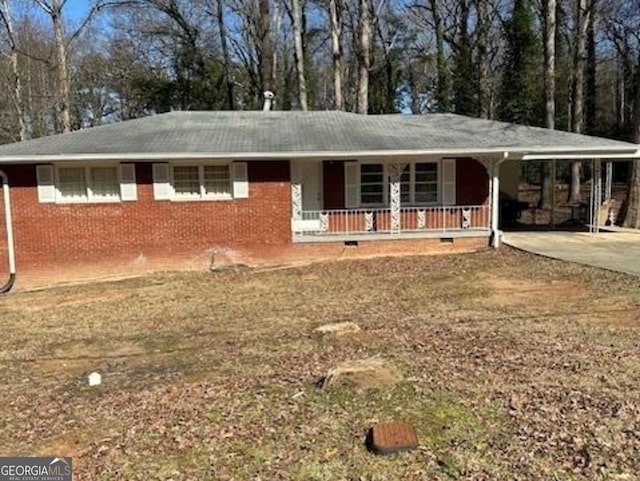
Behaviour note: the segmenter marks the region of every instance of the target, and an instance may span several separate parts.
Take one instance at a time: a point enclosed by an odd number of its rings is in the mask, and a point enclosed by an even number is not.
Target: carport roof
[[[499,155],[510,158],[522,158],[527,155],[545,155],[568,154],[602,156],[612,155],[633,157],[638,155],[639,145],[601,138],[448,114],[402,115],[364,115],[335,111],[274,111],[270,112],[252,111],[201,111],[197,112],[173,112],[0,146],[0,163],[85,159],[128,159],[151,160],[179,158],[204,158],[266,159],[298,157],[339,158],[392,155]]]

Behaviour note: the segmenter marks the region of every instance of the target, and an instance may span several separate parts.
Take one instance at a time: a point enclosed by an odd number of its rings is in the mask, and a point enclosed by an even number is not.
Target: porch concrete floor
[[[572,232],[508,232],[504,234],[503,242],[513,247],[533,253],[553,258],[640,276],[640,231],[625,230],[595,234]]]

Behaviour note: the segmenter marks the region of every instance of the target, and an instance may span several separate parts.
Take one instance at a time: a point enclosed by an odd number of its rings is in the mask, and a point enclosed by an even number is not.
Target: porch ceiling
[[[639,157],[639,145],[558,131],[478,119],[449,114],[405,115],[361,115],[332,111],[306,112],[279,112],[174,112],[17,143],[0,146],[0,163],[65,160],[116,159],[142,160],[212,158],[241,159],[342,158],[413,155],[472,156],[509,154],[509,158],[521,159],[528,155],[574,155]]]

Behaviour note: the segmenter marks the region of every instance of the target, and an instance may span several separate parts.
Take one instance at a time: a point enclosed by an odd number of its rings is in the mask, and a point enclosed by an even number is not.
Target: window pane
[[[437,182],[437,163],[417,163],[416,166],[416,182]]]
[[[437,183],[426,183],[422,184],[415,184],[415,199],[416,203],[428,203],[437,202]]]
[[[383,164],[363,164],[361,167],[361,174],[360,178],[361,184],[361,203],[366,204],[379,204],[383,203],[384,197],[383,193],[384,189],[384,183]]]
[[[401,191],[401,203],[410,203],[410,182],[411,178],[410,167],[408,164],[404,169],[401,175],[400,183]]]
[[[117,168],[115,167],[95,167],[90,169],[90,174],[91,190],[94,197],[101,198],[119,198],[120,194],[120,189]]]
[[[58,170],[58,189],[62,198],[66,200],[78,200],[87,198],[87,193],[85,173],[85,167],[65,167]]]
[[[174,188],[176,195],[187,196],[200,196],[200,186],[198,166],[174,166],[173,168]]]
[[[217,196],[227,196],[231,195],[231,187],[229,166],[225,165],[220,166],[204,166],[204,185],[206,194]]]
[[[383,198],[382,194],[362,194],[361,197],[361,202],[364,204],[382,204],[383,202]]]
[[[415,167],[415,203],[435,203],[438,199],[438,167],[437,163],[417,163]]]

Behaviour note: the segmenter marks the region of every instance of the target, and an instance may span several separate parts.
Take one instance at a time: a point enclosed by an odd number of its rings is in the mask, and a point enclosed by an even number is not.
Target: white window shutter
[[[170,200],[172,196],[172,192],[170,180],[170,168],[168,164],[159,163],[161,164],[153,164],[153,184],[154,198],[157,200]]]
[[[37,165],[36,168],[38,199],[40,203],[54,203],[56,200],[56,194],[54,178],[54,169],[53,165]]]
[[[249,196],[248,168],[246,162],[236,162],[232,164],[233,190],[233,198],[248,198]]]
[[[120,179],[121,201],[137,201],[137,186],[136,179],[135,164],[120,164]]]
[[[345,162],[345,203],[345,208],[353,208],[359,206],[359,164],[356,162]]]
[[[456,205],[456,159],[442,159],[442,201],[443,205]]]

